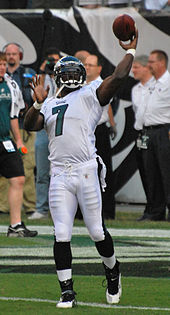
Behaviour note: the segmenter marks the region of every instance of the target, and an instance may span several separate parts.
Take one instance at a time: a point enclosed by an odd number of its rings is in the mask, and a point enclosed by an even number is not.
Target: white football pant
[[[102,206],[101,193],[98,175],[98,165],[96,159],[75,165],[68,164],[67,162],[64,168],[57,168],[52,170],[49,193],[50,212],[54,223],[56,242],[69,242],[71,239],[73,225],[78,203],[81,209],[84,221],[89,232],[91,239],[96,242],[104,240],[105,237],[102,225],[102,214],[101,216]]]

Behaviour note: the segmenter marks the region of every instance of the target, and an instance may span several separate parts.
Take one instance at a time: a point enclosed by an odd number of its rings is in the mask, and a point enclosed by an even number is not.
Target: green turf
[[[170,222],[164,221],[160,221],[156,222],[152,221],[144,221],[140,222],[136,221],[141,215],[141,213],[136,211],[128,212],[117,211],[115,220],[105,220],[105,223],[108,228],[110,227],[117,228],[136,228],[141,229],[139,228],[146,229],[152,228],[155,229],[169,229],[170,223]],[[23,213],[22,218],[22,219],[26,225],[53,225],[50,216],[47,218],[36,220],[28,220],[28,216],[24,215]],[[0,214],[0,224],[9,225],[9,215]],[[80,220],[76,219],[74,225],[77,226],[84,226],[84,224],[83,220]]]
[[[52,246],[53,244],[54,239],[53,235],[45,235],[47,234],[41,235],[36,236],[38,237],[32,238],[10,238],[6,237],[6,235],[0,233],[0,247],[6,247],[17,246],[21,247],[30,246],[42,246],[40,247],[47,246]],[[142,245],[141,240],[145,243],[145,247],[148,240],[148,238],[146,237],[135,236],[135,242],[133,236],[115,236],[117,237],[113,237],[114,242],[116,245],[123,246],[127,246],[132,245],[130,246],[138,245],[138,241],[140,241],[140,246]],[[80,245],[84,247],[89,246],[94,246],[94,242],[92,241],[88,235],[82,235],[78,236],[73,234],[71,242],[73,246],[77,247],[81,246]],[[160,237],[156,237],[152,238],[149,238],[150,240],[162,242],[168,240],[170,239],[163,236],[160,240]]]
[[[168,278],[169,274],[169,261],[157,261],[153,262],[142,262],[134,263],[136,262],[124,263],[121,264],[121,271],[124,276],[128,277],[133,276],[143,278],[141,277],[156,278]],[[55,274],[55,268],[54,264],[48,265],[49,264],[31,265],[10,265],[10,262],[9,265],[0,265],[0,273],[21,273],[26,274],[24,273],[35,274]],[[92,263],[80,263],[78,264],[73,264],[73,275],[103,275],[104,273],[103,267],[101,263],[96,264]],[[50,260],[53,262],[53,259]],[[14,259],[15,261],[15,256]]]
[[[55,275],[45,275],[15,274],[1,274],[1,281],[0,296],[7,297],[33,298],[50,300],[54,301],[59,299],[60,295],[60,289]],[[122,284],[123,282],[123,294],[120,305],[125,307],[129,306],[144,307],[149,307],[170,308],[169,289],[170,283],[170,279],[163,279],[141,278],[131,277],[127,278],[123,277]],[[77,293],[77,302],[106,304],[105,295],[105,289],[102,285],[102,280],[105,278],[101,276],[74,276],[74,288]],[[17,301],[0,301],[0,314],[31,314],[63,314],[63,311],[56,309],[54,303]],[[87,312],[90,314],[136,314],[160,315],[160,311],[152,311],[120,309],[108,309],[85,306],[78,306],[72,310],[64,310],[64,314],[83,314]],[[161,311],[161,314],[169,314],[165,311]]]
[[[169,311],[151,310],[139,310],[135,309],[135,310],[118,309],[114,308],[115,307],[108,309],[100,308],[94,307],[96,308],[89,307],[79,306],[72,309],[56,309],[55,304],[53,305],[47,305],[49,304],[44,305],[44,303],[41,303],[37,305],[37,303],[33,303],[31,304],[27,302],[7,302],[1,301],[2,305],[0,307],[0,312],[2,307],[2,312],[5,310],[6,314],[2,313],[3,315],[15,314],[24,315],[48,315],[46,314],[53,315],[80,315],[84,314],[93,315],[169,315]]]
[[[124,276],[153,277],[164,277],[164,278],[168,277],[169,271],[169,238],[158,238],[154,237],[150,238],[144,237],[130,237],[120,236],[118,237],[114,237],[115,252],[120,254],[118,257],[121,263],[121,271]],[[35,238],[8,238],[4,235],[0,235],[0,273],[6,273],[10,272],[17,273],[35,273],[33,274],[47,273],[51,274],[55,273],[55,267],[53,257],[53,235],[40,235]],[[103,268],[93,242],[91,240],[89,236],[81,235],[74,235],[71,242],[73,251],[73,274],[80,275],[103,275]]]
[[[169,271],[170,269],[168,250],[163,250],[168,248],[169,239],[156,237],[150,238],[137,236],[133,237],[118,236],[114,238],[116,254],[118,249],[126,254],[121,259],[125,258],[128,253],[132,260],[121,262],[121,270],[123,277],[123,295],[119,306],[126,307],[121,309],[115,307],[109,308],[78,305],[75,309],[65,310],[56,309],[55,303],[24,301],[6,301],[0,300],[0,315],[12,314],[15,315],[47,315],[59,314],[79,315],[83,314],[96,315],[146,315],[153,315],[170,314],[170,301],[169,297],[170,279]],[[0,236],[0,296],[7,297],[33,298],[46,299],[54,301],[60,298],[60,291],[55,273],[55,266],[52,255],[53,239],[53,235],[39,235],[34,238],[7,238],[4,234]],[[80,262],[76,262],[78,257],[73,256],[73,275],[75,287],[78,302],[106,304],[105,295],[105,288],[102,287],[103,273],[102,263],[92,263],[90,260],[94,256],[92,251],[92,255],[87,262],[83,262],[84,257],[80,257]],[[136,222],[136,219],[140,216],[139,212],[116,212],[116,220],[105,220],[106,226],[112,228],[131,229],[135,228],[140,229],[169,229],[169,222]],[[79,252],[79,248],[83,248],[85,257],[87,250],[93,249],[94,244],[88,236],[77,235],[72,237],[72,247]],[[51,218],[32,221],[28,220],[26,215],[23,213],[23,219],[26,225],[52,225]],[[0,215],[0,224],[9,225],[9,215]],[[139,309],[141,307],[149,307],[168,308],[168,311],[152,309],[149,310]],[[145,261],[145,256],[150,248],[152,242],[153,244],[150,259]],[[142,256],[142,261],[133,261],[133,257],[138,256],[140,252]],[[84,226],[83,221],[75,220],[75,226]],[[16,253],[11,256],[6,255],[10,249],[16,250]],[[44,257],[42,252],[46,250],[50,249],[52,253]],[[17,252],[18,249],[28,250],[27,254]],[[33,264],[38,258],[44,262],[39,264]],[[129,305],[137,308],[135,309],[128,309]],[[159,260],[154,260],[155,254]],[[27,263],[22,264],[22,259]],[[6,263],[2,262],[6,258]],[[17,264],[19,259],[21,264]],[[34,254],[30,251],[34,250]]]

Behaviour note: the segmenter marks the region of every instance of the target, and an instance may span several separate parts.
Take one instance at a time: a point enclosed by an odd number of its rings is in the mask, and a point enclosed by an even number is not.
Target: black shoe
[[[70,280],[62,281],[64,282],[59,281],[62,292],[59,302],[56,305],[57,308],[73,308],[76,304],[76,300],[75,298],[76,292],[73,291],[73,283],[72,279],[68,279]]]
[[[140,221],[138,222],[143,221],[150,220],[148,215],[147,214],[143,214],[143,215],[136,220],[138,221]]]
[[[138,217],[137,221],[165,221],[165,214],[155,216],[147,215],[149,214],[146,214],[142,215],[139,219]]]
[[[31,215],[35,213],[35,210],[31,210],[33,211],[28,211],[24,212],[27,214],[25,215]]]
[[[12,225],[9,226],[7,234],[8,237],[34,237],[39,233],[36,231],[31,231],[27,229],[24,223],[25,222],[20,222],[22,223],[18,225],[14,228],[10,226]]]
[[[110,269],[103,263],[105,270],[106,278],[107,282],[106,299],[109,304],[115,304],[119,303],[122,292],[121,283],[121,275],[119,271],[119,263],[117,260],[116,263],[113,269]]]
[[[9,215],[9,212],[7,212],[0,210],[0,215],[6,214],[4,215]]]

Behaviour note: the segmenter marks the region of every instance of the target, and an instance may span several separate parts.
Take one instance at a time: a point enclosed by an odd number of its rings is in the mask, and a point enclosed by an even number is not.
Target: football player
[[[56,307],[65,308],[72,308],[75,304],[75,292],[73,287],[71,263],[72,265],[72,254],[70,244],[74,219],[77,209],[78,202],[82,212],[83,218],[91,238],[95,243],[96,248],[102,260],[105,271],[107,282],[106,299],[109,304],[119,303],[121,293],[121,283],[120,278],[119,263],[115,256],[112,238],[106,228],[102,219],[102,212],[101,191],[105,186],[104,176],[105,170],[101,158],[96,155],[95,140],[94,132],[102,113],[102,107],[108,104],[110,100],[129,74],[135,53],[138,35],[136,29],[136,37],[127,44],[119,42],[121,47],[126,50],[126,54],[111,76],[107,77],[103,82],[94,81],[88,85],[84,83],[86,79],[86,72],[84,66],[77,58],[70,56],[64,57],[59,60],[54,67],[54,75],[58,90],[56,97],[47,98],[48,92],[48,88],[45,90],[42,85],[39,78],[33,79],[32,88],[34,91],[36,101],[26,114],[24,126],[26,130],[37,131],[45,128],[49,138],[49,158],[51,166],[51,179],[49,191],[49,198],[50,210],[55,229],[54,256],[57,274],[61,289],[61,297]]]

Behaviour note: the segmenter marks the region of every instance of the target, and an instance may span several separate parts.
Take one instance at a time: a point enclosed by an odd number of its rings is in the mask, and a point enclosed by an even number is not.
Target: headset
[[[6,52],[6,48],[10,45],[12,44],[16,45],[19,49],[20,62],[22,59],[23,61],[24,49],[22,48],[23,47],[18,44],[14,42],[12,42],[7,44],[2,48],[2,52],[6,53],[4,52]]]

